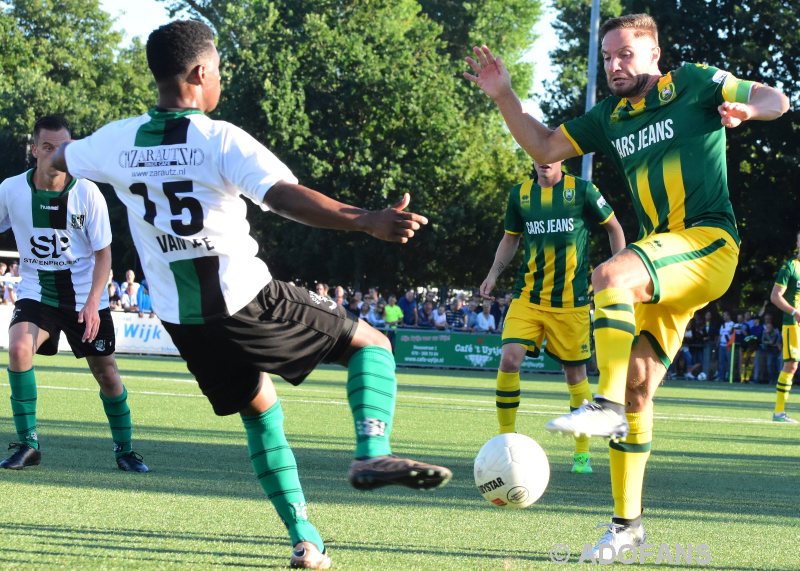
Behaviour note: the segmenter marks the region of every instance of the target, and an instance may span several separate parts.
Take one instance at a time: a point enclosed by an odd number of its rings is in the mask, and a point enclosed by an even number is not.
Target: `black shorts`
[[[93,342],[83,342],[82,338],[85,332],[85,323],[78,323],[78,312],[68,311],[50,306],[31,299],[21,299],[16,302],[9,327],[17,323],[26,322],[31,323],[49,333],[49,338],[37,350],[36,354],[47,355],[57,355],[60,333],[63,331],[76,358],[83,358],[89,356],[106,356],[114,353],[115,347],[115,329],[110,310],[106,308],[99,311],[100,322],[97,336]]]
[[[218,416],[232,414],[245,408],[261,389],[260,372],[277,374],[295,386],[300,384],[320,362],[335,362],[350,344],[358,323],[344,308],[331,300],[289,283],[273,280],[248,304],[234,315],[224,319],[201,325],[182,325],[163,322],[164,326]]]

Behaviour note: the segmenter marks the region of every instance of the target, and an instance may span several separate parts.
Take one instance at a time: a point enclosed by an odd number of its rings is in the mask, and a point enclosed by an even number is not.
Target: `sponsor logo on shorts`
[[[322,296],[312,291],[308,290],[311,300],[317,305],[327,304],[329,311],[334,311],[337,306],[336,302],[332,299],[328,297]]]

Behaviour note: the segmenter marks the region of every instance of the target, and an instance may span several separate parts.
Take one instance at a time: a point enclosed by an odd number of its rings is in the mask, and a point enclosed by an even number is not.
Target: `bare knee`
[[[113,358],[105,358],[103,359],[87,359],[91,371],[103,393],[110,396],[122,393],[122,384],[116,363]]]
[[[32,366],[34,352],[34,348],[28,340],[15,340],[10,342],[9,347],[9,361],[10,369],[20,372],[29,370]]]
[[[787,361],[784,365],[783,371],[788,373],[793,374],[797,371],[798,365],[799,364],[795,361]]]

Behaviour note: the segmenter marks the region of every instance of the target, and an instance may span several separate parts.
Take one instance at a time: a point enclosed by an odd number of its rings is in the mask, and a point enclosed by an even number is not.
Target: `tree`
[[[302,3],[287,0],[230,2],[188,1],[170,3],[172,10],[187,8],[208,21],[216,30],[226,78],[219,115],[249,130],[288,164],[301,181],[340,200],[377,209],[411,192],[411,208],[431,218],[431,224],[407,246],[387,245],[360,235],[314,230],[271,217],[253,218],[253,228],[273,271],[278,278],[350,284],[360,288],[375,284],[392,291],[410,285],[450,283],[461,286],[477,286],[490,264],[501,234],[506,190],[529,171],[529,160],[516,151],[491,103],[461,78],[468,46],[484,32],[514,61],[528,45],[539,6],[528,1],[458,3],[446,2],[325,0]],[[530,77],[530,68],[514,66],[519,78]],[[487,17],[488,8],[496,9],[495,18]]]
[[[28,138],[36,118],[46,114],[61,113],[69,120],[74,138],[86,135],[105,123],[126,116],[143,112],[153,100],[153,88],[141,44],[136,41],[130,48],[118,49],[121,35],[111,29],[112,18],[99,8],[98,0],[21,0],[0,3],[0,31],[3,41],[0,57],[0,151],[4,159],[0,164],[0,180],[22,172],[27,166]],[[133,250],[127,233],[115,232],[115,266],[133,265]],[[124,217],[122,208],[110,191],[104,193],[112,206],[112,219],[115,229]],[[3,247],[9,247],[13,242],[7,233]]]
[[[659,24],[662,72],[678,67],[683,62],[706,62],[744,79],[758,80],[782,88],[789,96],[795,109],[800,101],[800,31],[796,25],[796,8],[784,0],[716,1],[713,16],[709,18],[709,3],[704,0],[659,1],[651,0],[610,0],[601,2],[601,20],[624,13],[648,12]],[[729,307],[745,306],[758,307],[767,298],[780,260],[790,255],[798,228],[795,214],[800,206],[800,198],[794,190],[793,179],[800,163],[800,142],[797,111],[791,111],[784,118],[770,123],[750,122],[728,132],[728,150],[729,186],[743,241],[739,267],[734,282],[722,303]],[[550,123],[556,125],[583,112],[585,101],[586,56],[588,49],[589,2],[582,0],[558,0],[555,5],[560,14],[555,26],[563,45],[554,53],[554,60],[561,69],[559,80],[547,88],[543,109]],[[595,156],[594,181],[608,193],[630,237],[636,225],[627,195],[622,193],[625,183],[602,156]],[[609,95],[604,81],[600,81],[598,99]],[[605,77],[599,61],[598,78]]]

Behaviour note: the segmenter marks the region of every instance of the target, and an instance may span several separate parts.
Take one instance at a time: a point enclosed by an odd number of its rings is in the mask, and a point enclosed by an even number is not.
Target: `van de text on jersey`
[[[185,239],[172,236],[168,234],[156,236],[156,240],[163,253],[193,249],[201,247],[205,247],[206,251],[213,251],[215,248],[208,236],[192,239]]]
[[[574,218],[558,218],[554,219],[528,221],[525,223],[528,234],[541,234],[561,232],[569,232],[574,230]]]
[[[615,139],[613,143],[621,158],[629,156],[635,152],[639,151],[661,141],[674,138],[673,119],[666,119],[644,127],[637,132]]]

